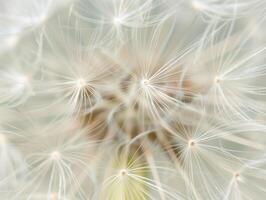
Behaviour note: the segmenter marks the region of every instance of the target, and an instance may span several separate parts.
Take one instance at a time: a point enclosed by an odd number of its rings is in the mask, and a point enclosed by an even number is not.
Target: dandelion
[[[31,0],[23,1],[12,0],[0,2],[0,180],[0,199],[23,200],[167,200],[264,200],[266,195],[265,159],[266,141],[266,75],[265,54],[266,50],[265,25],[266,3],[262,0],[78,0]]]

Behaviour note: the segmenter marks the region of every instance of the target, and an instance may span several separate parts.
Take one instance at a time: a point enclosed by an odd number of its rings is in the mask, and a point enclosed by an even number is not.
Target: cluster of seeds
[[[0,1],[0,200],[264,200],[266,196],[266,15],[266,1],[262,0],[24,0]]]

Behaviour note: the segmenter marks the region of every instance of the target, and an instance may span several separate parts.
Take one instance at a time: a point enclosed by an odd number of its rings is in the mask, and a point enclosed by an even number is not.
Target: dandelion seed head
[[[265,30],[265,0],[102,0],[61,0],[57,1],[47,0],[11,0],[0,2],[0,42],[4,43],[0,49],[0,103],[2,131],[0,135],[0,195],[3,199],[49,199],[53,200],[66,199],[133,200],[234,199],[265,199],[265,137],[266,127],[264,121],[257,119],[265,116],[266,85],[265,44],[264,34]]]

